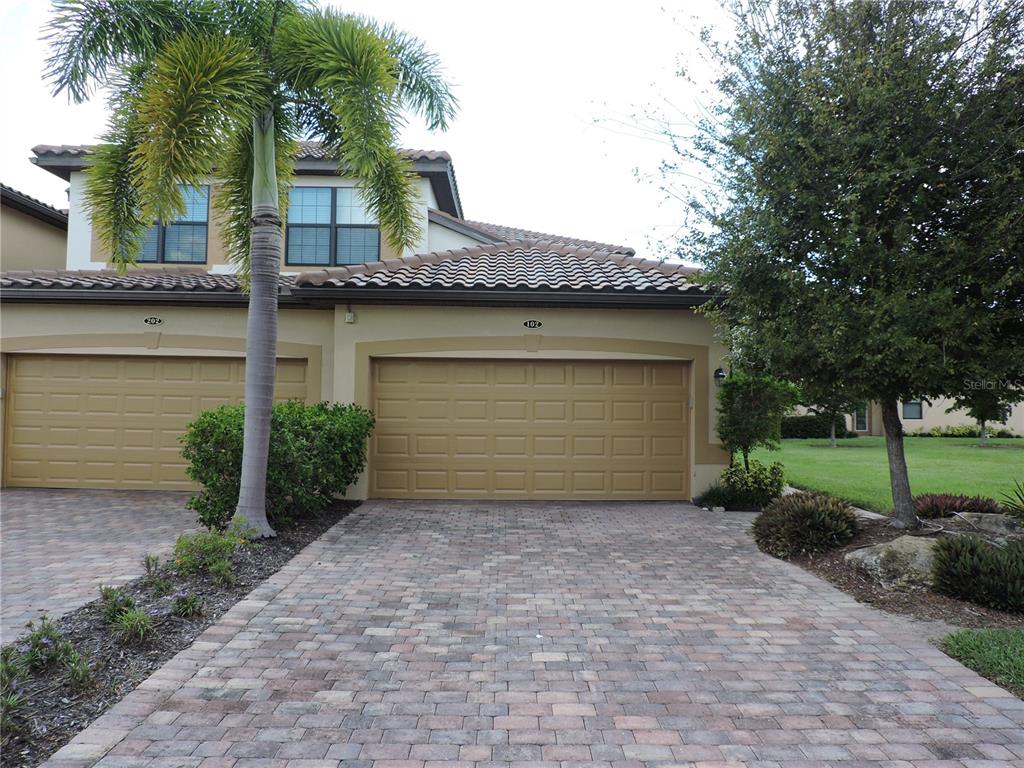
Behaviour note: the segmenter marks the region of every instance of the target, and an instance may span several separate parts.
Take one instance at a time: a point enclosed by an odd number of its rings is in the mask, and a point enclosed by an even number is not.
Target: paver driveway
[[[171,548],[177,535],[195,525],[195,515],[183,507],[188,494],[179,492],[7,489],[0,492],[0,637],[5,644],[15,639],[28,621],[44,614],[54,618],[97,598],[98,584],[117,584],[138,577],[143,572],[142,560],[147,552],[164,553]]]
[[[332,529],[147,682],[55,757],[54,765],[250,767],[254,768],[425,768],[495,764],[617,767],[666,764],[798,766],[873,764],[890,766],[1021,765],[1024,758],[1024,704],[913,637],[903,635],[898,625],[795,567],[759,555],[745,534],[749,515],[714,516],[679,504],[541,504],[370,502]]]

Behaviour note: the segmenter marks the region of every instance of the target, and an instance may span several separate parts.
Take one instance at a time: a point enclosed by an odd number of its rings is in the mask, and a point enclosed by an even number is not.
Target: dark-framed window
[[[854,430],[858,432],[866,432],[868,429],[868,409],[867,404],[859,404],[855,410],[854,415]]]
[[[902,405],[902,415],[903,419],[923,419],[923,406],[921,401],[917,400],[905,401]]]
[[[380,256],[380,234],[378,225],[370,216],[356,189],[349,187],[292,187],[289,192],[285,252],[285,264],[289,266],[322,266],[356,264],[379,260]]]
[[[207,258],[209,208],[209,186],[181,187],[185,203],[185,211],[182,216],[166,224],[156,223],[149,228],[138,261],[144,263],[206,264]]]

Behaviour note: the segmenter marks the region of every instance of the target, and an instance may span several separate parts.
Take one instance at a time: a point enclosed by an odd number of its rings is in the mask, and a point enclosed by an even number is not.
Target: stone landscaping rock
[[[845,555],[845,560],[857,567],[885,586],[895,588],[918,588],[930,585],[935,539],[905,535],[891,541],[852,551]]]
[[[982,531],[1006,538],[1015,538],[1024,536],[1024,526],[1008,515],[989,513],[961,513],[958,517]]]

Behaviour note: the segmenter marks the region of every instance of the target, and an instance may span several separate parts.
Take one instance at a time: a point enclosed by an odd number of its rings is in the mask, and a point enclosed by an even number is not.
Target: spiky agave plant
[[[444,129],[455,114],[456,101],[441,73],[438,58],[416,38],[363,17],[318,10],[299,0],[55,0],[46,36],[52,46],[46,74],[56,93],[65,92],[76,102],[86,101],[97,84],[110,87],[111,125],[89,162],[85,198],[99,239],[120,268],[134,263],[151,222],[165,222],[185,212],[182,186],[197,185],[215,175],[219,183],[213,203],[224,223],[227,249],[249,291],[246,357],[244,450],[238,511],[257,536],[273,536],[265,511],[266,471],[276,358],[278,273],[283,244],[282,221],[298,138],[319,138],[339,159],[339,169],[356,179],[369,209],[376,215],[389,245],[399,252],[417,242],[420,232],[411,164],[397,151],[397,135],[407,112],[423,117],[431,129]]]

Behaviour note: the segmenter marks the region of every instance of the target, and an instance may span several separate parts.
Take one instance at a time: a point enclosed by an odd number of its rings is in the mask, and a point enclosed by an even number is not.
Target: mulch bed
[[[123,586],[140,608],[154,614],[155,637],[141,645],[127,645],[116,639],[101,614],[96,600],[52,622],[68,641],[93,664],[96,685],[77,694],[67,686],[63,670],[58,663],[18,681],[25,699],[13,717],[16,728],[4,733],[3,760],[5,768],[37,766],[132,690],[178,652],[190,646],[195,638],[250,592],[287,563],[294,556],[358,506],[358,502],[339,501],[317,517],[303,520],[254,547],[239,548],[234,557],[234,572],[238,580],[231,586],[220,586],[204,575],[181,576],[167,566],[162,574],[170,586],[168,594],[156,595],[144,576]],[[181,619],[167,613],[174,593],[181,591],[202,596],[204,603],[204,615],[193,619]]]
[[[862,521],[861,530],[848,545],[816,558],[794,559],[794,562],[831,583],[860,602],[869,604],[881,610],[925,620],[938,620],[961,628],[1020,628],[1022,616],[976,605],[940,594],[927,589],[913,589],[901,590],[884,587],[844,560],[845,555],[852,550],[892,540],[907,533],[889,526],[886,520]],[[947,529],[976,533],[968,526],[963,526],[954,519],[944,519],[938,522]]]

